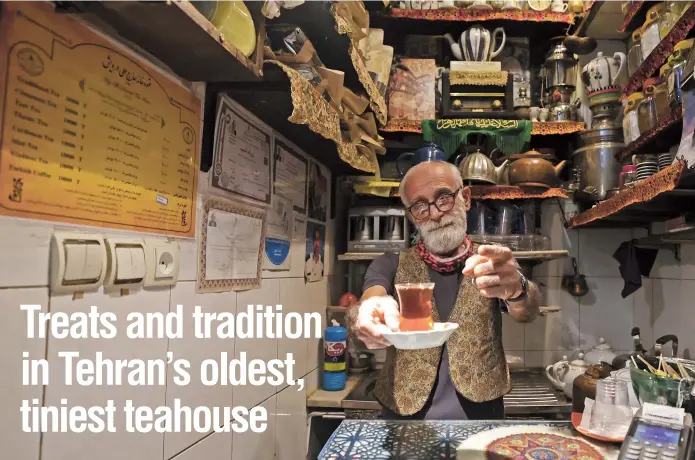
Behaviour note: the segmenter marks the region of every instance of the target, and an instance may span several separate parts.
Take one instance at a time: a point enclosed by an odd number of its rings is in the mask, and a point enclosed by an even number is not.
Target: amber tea
[[[406,284],[396,284],[395,287],[397,292],[400,308],[400,331],[427,331],[433,329],[432,304],[432,300],[434,283],[410,283]]]

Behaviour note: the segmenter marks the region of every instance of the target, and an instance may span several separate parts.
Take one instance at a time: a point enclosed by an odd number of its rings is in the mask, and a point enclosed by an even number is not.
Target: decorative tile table
[[[399,421],[376,420],[344,420],[327,442],[319,456],[319,460],[345,460],[350,459],[373,460],[407,460],[455,459],[457,448],[461,442],[474,435],[491,429],[519,425],[536,425],[540,427],[556,427],[567,428],[571,427],[571,422],[527,421]],[[608,447],[618,453],[619,445]]]

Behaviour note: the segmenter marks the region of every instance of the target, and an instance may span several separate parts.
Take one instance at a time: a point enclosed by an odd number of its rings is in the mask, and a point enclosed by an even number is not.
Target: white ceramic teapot
[[[568,362],[567,356],[563,356],[563,360],[551,365],[547,366],[546,371],[546,375],[553,386],[558,389],[563,391],[568,398],[572,400],[573,386],[573,382],[576,377],[585,373],[589,366],[584,359],[584,354],[579,352],[578,359]]]
[[[458,60],[473,61],[489,61],[498,55],[502,50],[506,42],[506,35],[503,28],[496,28],[491,34],[489,30],[477,24],[462,32],[458,44],[453,38],[452,34],[444,34],[450,44],[452,52]],[[501,33],[501,39],[498,47],[497,45],[497,35]]]
[[[614,53],[613,57],[605,57],[602,52],[598,52],[596,57],[583,67],[582,75],[582,79],[588,93],[612,87],[618,86],[617,80],[626,64],[627,60],[626,55],[621,52]]]
[[[611,365],[616,355],[610,345],[609,345],[602,336],[599,340],[599,344],[594,347],[585,354],[585,360],[589,365],[600,364],[602,361]]]

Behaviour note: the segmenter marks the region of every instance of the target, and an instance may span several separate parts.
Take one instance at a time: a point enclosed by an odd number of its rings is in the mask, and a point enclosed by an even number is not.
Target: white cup
[[[559,13],[563,13],[567,11],[568,9],[568,4],[563,2],[562,0],[556,0],[551,3],[551,11]]]
[[[539,107],[531,107],[530,110],[530,118],[532,122],[538,122],[539,112],[540,111]]]
[[[548,121],[549,113],[549,109],[547,108],[541,108],[539,114],[540,120],[541,122],[545,122]]]

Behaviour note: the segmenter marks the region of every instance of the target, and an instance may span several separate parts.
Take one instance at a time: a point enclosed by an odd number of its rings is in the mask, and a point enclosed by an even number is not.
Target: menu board
[[[0,104],[2,114],[0,157],[0,214],[165,234],[182,237],[193,237],[195,233],[195,205],[199,151],[200,101],[188,88],[121,45],[94,31],[78,20],[54,12],[51,3],[9,3],[2,4],[2,40],[0,44]]]
[[[237,110],[230,99],[225,96],[220,96],[216,120],[214,148],[213,152],[214,162],[213,173],[211,177],[211,183],[214,187],[269,204],[271,200],[270,175],[270,153],[271,143],[269,134],[256,126],[243,115],[241,110]]]

